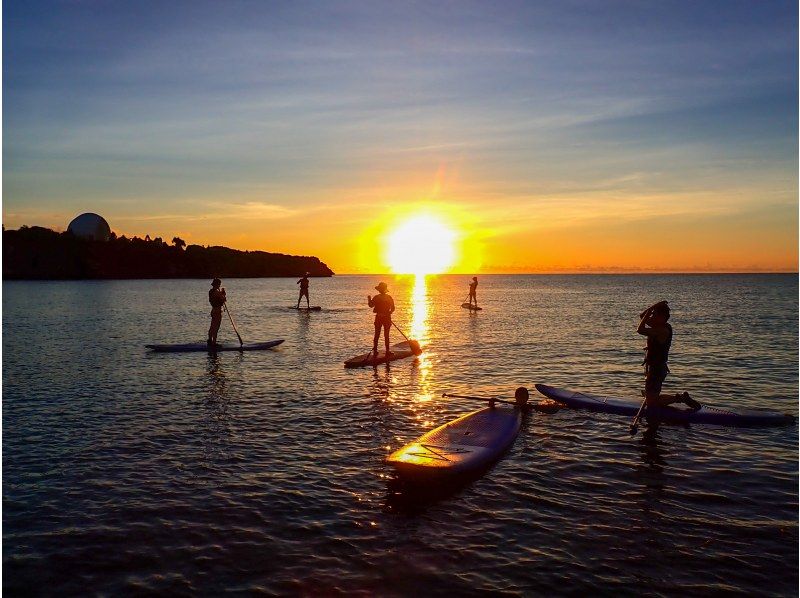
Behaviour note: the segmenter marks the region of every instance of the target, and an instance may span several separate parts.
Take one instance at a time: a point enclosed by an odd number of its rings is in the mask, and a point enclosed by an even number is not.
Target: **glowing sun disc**
[[[409,218],[392,231],[387,240],[387,261],[395,274],[434,274],[446,271],[455,261],[455,249],[456,233],[436,217],[428,215],[420,215]]]

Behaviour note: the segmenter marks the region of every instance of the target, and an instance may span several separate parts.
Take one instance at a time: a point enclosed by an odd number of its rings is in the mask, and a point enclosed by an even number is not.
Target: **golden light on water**
[[[419,340],[427,337],[428,302],[427,294],[426,275],[416,275],[413,289],[411,294],[412,310],[412,314],[411,334],[413,338]]]
[[[418,214],[407,219],[397,226],[389,235],[387,241],[387,261],[395,274],[416,274],[418,280],[426,274],[435,274],[447,271],[456,260],[456,244],[457,236],[454,230],[437,217],[429,214]],[[424,290],[424,279],[421,284]]]

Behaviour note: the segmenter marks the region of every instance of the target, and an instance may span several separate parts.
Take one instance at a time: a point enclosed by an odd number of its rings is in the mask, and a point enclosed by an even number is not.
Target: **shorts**
[[[387,328],[390,327],[392,323],[391,316],[387,314],[388,315],[380,314],[376,314],[374,323],[376,327],[382,326]]]
[[[660,394],[662,389],[663,384],[669,372],[669,368],[665,365],[647,366],[645,377],[645,394]]]

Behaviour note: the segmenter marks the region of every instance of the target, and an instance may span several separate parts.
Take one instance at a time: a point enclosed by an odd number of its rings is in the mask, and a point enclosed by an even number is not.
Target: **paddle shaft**
[[[630,430],[630,434],[631,436],[635,435],[638,429],[638,423],[642,416],[645,405],[646,407],[647,398],[645,397],[631,425]]]
[[[393,326],[397,329],[406,341],[410,344],[411,342],[408,338],[403,332],[396,324],[393,320],[392,322]]]
[[[237,336],[240,343],[240,346],[243,346],[243,342],[242,338],[238,332],[237,328],[230,312],[227,306],[226,302],[223,306],[225,310],[228,315],[233,328]]]
[[[509,400],[472,396],[451,394],[447,393],[443,393],[441,397],[467,399],[483,401],[484,402],[497,402],[504,403],[517,406],[517,403],[514,401]]]

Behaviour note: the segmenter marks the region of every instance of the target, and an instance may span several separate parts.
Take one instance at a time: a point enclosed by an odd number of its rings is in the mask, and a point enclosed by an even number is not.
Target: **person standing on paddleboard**
[[[648,406],[664,406],[674,403],[682,402],[695,410],[701,409],[701,405],[686,392],[669,395],[661,394],[663,383],[669,371],[667,363],[673,335],[672,327],[668,322],[670,315],[670,310],[666,301],[662,301],[650,307],[640,314],[641,318],[637,333],[647,337],[646,355],[643,364],[645,368],[645,398]]]
[[[310,310],[309,289],[309,280],[308,278],[309,274],[307,271],[304,276],[299,280],[298,280],[296,284],[300,284],[300,292],[297,303],[297,309],[299,309],[300,303],[304,295],[307,301],[307,306]]]
[[[368,295],[368,306],[372,308],[375,314],[373,347],[372,351],[377,357],[377,347],[382,327],[384,333],[386,356],[387,358],[391,356],[389,335],[392,322],[391,315],[395,310],[393,298],[387,292],[388,288],[385,282],[380,282],[375,288],[380,294],[374,297]]]
[[[217,336],[222,320],[222,309],[226,301],[226,292],[224,288],[221,288],[221,279],[215,278],[211,284],[212,288],[208,291],[208,299],[212,307],[211,314],[211,324],[208,333],[208,338],[207,342],[208,346],[213,346],[217,344]]]
[[[469,285],[469,303],[471,306],[474,299],[474,304],[477,309],[478,306],[476,294],[476,290],[478,285],[478,281],[477,277],[472,277],[472,281]]]

